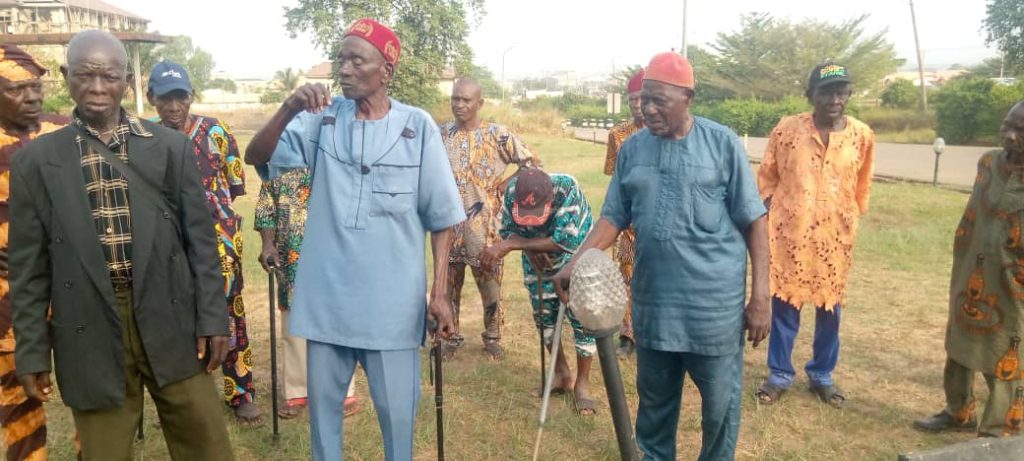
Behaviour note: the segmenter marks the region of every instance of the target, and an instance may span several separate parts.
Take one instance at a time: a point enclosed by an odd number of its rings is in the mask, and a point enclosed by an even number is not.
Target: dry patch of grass
[[[853,460],[893,459],[897,453],[939,446],[965,439],[971,435],[924,435],[910,428],[912,419],[934,413],[942,406],[941,374],[952,234],[967,195],[918,185],[878,184],[873,191],[872,210],[862,221],[842,330],[842,353],[835,381],[848,393],[848,408],[838,411],[822,405],[806,392],[807,380],[802,374],[778,406],[760,407],[751,395],[767,373],[765,362],[766,347],[747,349],[742,419],[737,458],[743,460]],[[491,460],[530,459],[540,402],[528,393],[539,384],[538,345],[517,254],[507,258],[503,298],[506,314],[504,341],[508,356],[500,362],[487,361],[478,338],[483,326],[480,303],[472,282],[466,281],[462,325],[468,342],[455,360],[445,364],[445,402],[447,454],[453,460]],[[239,199],[236,208],[246,217],[246,301],[251,339],[255,349],[257,401],[266,414],[268,423],[260,429],[242,429],[229,422],[233,444],[239,460],[301,460],[309,458],[309,439],[306,418],[282,422],[282,438],[275,444],[270,437],[268,314],[265,276],[255,260],[260,238],[251,230],[252,210],[258,190],[258,178],[250,169],[249,195]],[[544,436],[542,459],[618,459],[615,438],[597,365],[592,375],[601,404],[596,418],[576,417],[570,400],[554,398]],[[596,211],[600,209],[607,180],[603,173],[604,146],[555,137],[527,135],[525,140],[536,150],[549,170],[575,174]],[[346,460],[378,460],[384,458],[373,407],[366,405],[366,410],[347,421],[345,430]],[[679,454],[688,460],[696,457],[700,442],[700,397],[688,380],[678,434]],[[424,351],[423,390],[415,438],[416,460],[435,459],[433,392],[427,381],[426,355]],[[57,401],[47,405],[53,460],[70,460],[73,428],[68,410]],[[151,404],[147,408],[147,439],[139,448],[147,460],[169,460]],[[793,361],[798,367],[809,359],[813,329],[813,311],[803,312],[804,328],[797,341]],[[627,397],[634,412],[636,408],[635,361],[621,362]],[[357,393],[369,405],[364,376],[358,375]]]

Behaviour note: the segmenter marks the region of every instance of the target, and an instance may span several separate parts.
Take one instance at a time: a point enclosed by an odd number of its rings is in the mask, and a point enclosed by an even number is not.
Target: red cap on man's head
[[[397,64],[401,50],[400,42],[396,34],[389,28],[372,19],[366,18],[355,21],[349,29],[344,33],[343,38],[349,36],[356,36],[365,40],[371,44],[381,52],[387,62],[393,64]]]
[[[642,90],[643,80],[646,72],[642,68],[637,72],[628,80],[627,87],[627,94],[639,92]]]
[[[673,52],[666,52],[655,55],[650,62],[645,74],[644,80],[656,81],[672,85],[691,89],[695,89],[695,84],[692,66],[685,57]]]

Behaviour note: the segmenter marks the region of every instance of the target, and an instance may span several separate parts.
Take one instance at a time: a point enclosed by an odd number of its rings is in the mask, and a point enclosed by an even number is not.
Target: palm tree
[[[277,83],[279,87],[285,94],[289,94],[299,86],[300,79],[303,75],[302,70],[296,71],[289,67],[285,69],[279,70],[275,73],[274,79]]]

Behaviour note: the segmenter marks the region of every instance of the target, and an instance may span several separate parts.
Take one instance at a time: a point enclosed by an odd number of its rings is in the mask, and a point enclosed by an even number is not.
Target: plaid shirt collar
[[[113,138],[110,144],[119,145],[124,143],[129,134],[141,137],[153,137],[152,133],[142,125],[139,118],[131,114],[126,110],[122,108],[120,112],[120,120],[118,126],[114,129]],[[80,118],[77,108],[73,112],[73,123],[77,126],[83,129],[92,136],[99,139],[101,134]]]

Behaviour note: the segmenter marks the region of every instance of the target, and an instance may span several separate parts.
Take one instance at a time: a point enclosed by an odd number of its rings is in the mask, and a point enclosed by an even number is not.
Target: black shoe
[[[943,410],[943,411],[931,417],[915,420],[913,426],[919,430],[929,432],[944,432],[949,431],[966,432],[975,431],[977,428],[977,421],[973,413],[965,423],[959,423],[954,416]]]

